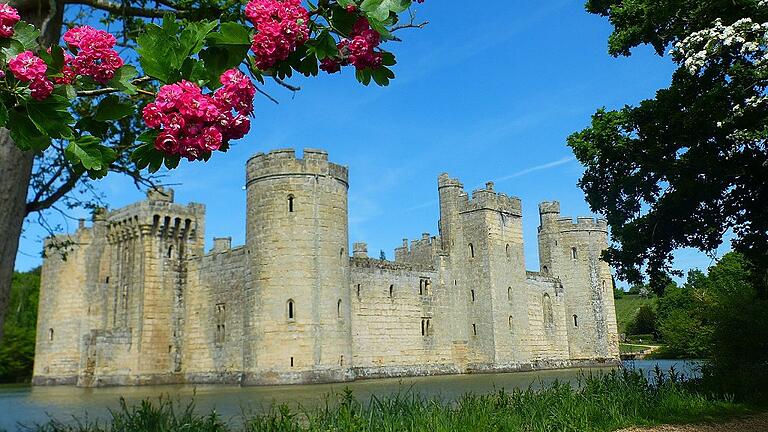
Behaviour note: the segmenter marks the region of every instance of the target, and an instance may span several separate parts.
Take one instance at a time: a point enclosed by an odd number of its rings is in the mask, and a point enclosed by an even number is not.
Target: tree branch
[[[182,17],[188,14],[187,11],[175,9],[158,9],[160,8],[150,9],[138,8],[112,2],[108,0],[65,0],[66,4],[75,4],[84,5],[112,13],[117,15],[150,18],[161,18],[168,13],[175,13],[178,17]]]
[[[26,215],[50,208],[61,198],[68,193],[73,190],[79,180],[82,176],[84,172],[79,172],[79,173],[69,170],[70,176],[57,190],[44,199],[39,201],[34,201],[27,203],[25,211]]]
[[[101,95],[108,94],[120,91],[119,89],[110,87],[105,88],[90,90],[83,90],[75,92],[79,96],[97,96]],[[148,82],[154,79],[148,76],[144,76],[131,81],[132,84],[136,85]],[[144,90],[138,89],[137,92],[151,96],[154,96],[154,94],[150,92]]]

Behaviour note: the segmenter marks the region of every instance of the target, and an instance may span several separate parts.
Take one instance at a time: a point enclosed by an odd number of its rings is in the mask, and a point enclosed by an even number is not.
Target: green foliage
[[[5,336],[0,347],[0,382],[15,382],[28,381],[31,376],[34,357],[38,299],[39,294],[40,276],[39,268],[27,273],[15,273],[12,282],[8,314],[4,324]]]
[[[593,115],[590,127],[571,135],[567,142],[586,169],[579,183],[593,210],[605,216],[617,245],[610,248],[604,256],[615,266],[619,279],[641,282],[643,270],[650,276],[653,289],[660,293],[666,285],[674,250],[686,247],[712,252],[722,243],[724,233],[730,230],[734,234],[733,247],[749,259],[762,278],[758,290],[768,291],[768,193],[763,181],[768,175],[768,106],[761,104],[735,114],[736,108],[749,105],[747,101],[765,94],[767,80],[756,61],[724,49],[706,58],[705,67],[695,74],[679,59],[669,87],[658,91],[654,98],[616,110],[600,109]],[[758,6],[759,0],[716,0],[704,2],[696,0],[657,1],[653,0],[587,0],[587,11],[607,17],[614,28],[608,42],[610,54],[629,55],[633,47],[650,43],[660,55],[696,31],[711,28],[718,17],[727,25],[746,17],[759,24],[768,21],[768,8]]]
[[[727,22],[732,22],[744,16],[765,17],[766,12],[758,7],[759,0],[712,0],[704,2],[697,0],[676,0],[666,1],[644,0],[588,0],[585,7],[588,12],[608,17],[614,29],[608,40],[608,52],[614,56],[630,54],[631,49],[643,44],[650,44],[659,55],[664,55],[667,48],[689,33],[703,29],[710,25],[715,19],[720,18]]]
[[[623,289],[618,288],[614,288],[613,291],[614,295],[614,299],[620,299],[624,297],[626,293],[625,292]]]
[[[656,313],[651,305],[647,304],[643,304],[639,309],[633,320],[628,324],[627,333],[632,335],[651,334],[655,334],[657,330],[656,327]]]
[[[637,315],[640,308],[646,305],[655,306],[657,300],[654,298],[643,298],[638,295],[628,293],[622,297],[615,300],[615,306],[618,329],[619,333],[628,334],[628,328]]]
[[[373,396],[365,403],[356,399],[351,391],[346,390],[330,399],[324,408],[295,411],[285,405],[274,406],[266,413],[245,418],[242,426],[228,426],[213,412],[206,416],[194,414],[194,404],[185,405],[162,398],[157,401],[146,400],[129,407],[123,400],[119,409],[112,412],[107,424],[78,419],[74,427],[54,420],[31,430],[51,432],[149,432],[182,430],[192,432],[216,431],[271,432],[380,431],[426,431],[443,432],[466,431],[524,431],[528,432],[571,431],[591,432],[610,431],[634,425],[649,425],[672,422],[699,422],[749,413],[748,409],[729,400],[697,392],[690,382],[685,382],[673,369],[666,375],[658,371],[652,381],[641,373],[624,370],[603,374],[583,376],[575,386],[557,381],[537,390],[532,388],[508,391],[501,389],[489,394],[466,394],[456,401],[444,401],[426,398],[410,391],[383,398]]]

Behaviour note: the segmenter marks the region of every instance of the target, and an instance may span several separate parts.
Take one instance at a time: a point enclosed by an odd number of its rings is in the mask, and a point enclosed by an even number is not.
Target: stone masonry
[[[180,383],[226,383],[248,385],[337,382],[363,378],[512,371],[618,363],[619,351],[610,269],[599,257],[607,245],[607,224],[602,219],[561,217],[558,202],[540,203],[539,247],[541,271],[526,271],[523,253],[521,201],[494,190],[492,182],[468,195],[460,182],[443,173],[438,180],[440,215],[438,236],[424,235],[396,249],[394,262],[368,258],[366,243],[354,243],[350,257],[348,231],[348,168],[329,162],[326,152],[307,149],[299,160],[292,149],[255,154],[246,165],[247,213],[246,245],[232,247],[230,238],[216,238],[211,251],[204,252],[205,208],[200,204],[177,205],[172,189],[151,190],[145,200],[117,210],[95,212],[92,224],[62,238],[74,242],[64,260],[58,253],[46,258],[43,265],[33,383],[90,386]]]

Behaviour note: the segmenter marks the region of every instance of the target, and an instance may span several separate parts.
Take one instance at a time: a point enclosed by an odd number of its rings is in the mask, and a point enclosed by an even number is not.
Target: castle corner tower
[[[251,335],[245,350],[245,383],[272,384],[344,381],[351,380],[351,327],[349,283],[348,220],[348,171],[346,167],[328,162],[327,152],[305,149],[303,159],[298,159],[293,150],[278,150],[265,154],[257,154],[247,162],[247,201],[246,246],[249,252],[252,280],[249,294],[251,319],[247,333]]]

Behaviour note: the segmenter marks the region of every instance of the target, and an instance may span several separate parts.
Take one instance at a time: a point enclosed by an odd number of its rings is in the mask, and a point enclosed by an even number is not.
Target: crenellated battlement
[[[264,153],[257,153],[246,162],[246,186],[257,181],[270,178],[286,176],[322,176],[334,178],[348,186],[348,167],[329,162],[328,153],[322,150],[310,149],[303,149],[303,159],[297,158],[295,149],[279,149]]]
[[[607,222],[605,219],[581,216],[574,219],[568,216],[562,216],[560,213],[560,204],[556,201],[550,202],[540,202],[539,209],[541,224],[539,227],[539,232],[545,229],[554,228],[559,232],[572,231],[598,231],[607,233],[608,229]]]
[[[459,210],[460,213],[481,210],[492,210],[510,214],[517,216],[522,216],[522,207],[521,200],[517,197],[510,196],[506,194],[494,191],[494,182],[486,182],[486,188],[473,190],[471,199],[465,194],[460,195],[461,200]]]
[[[423,233],[421,238],[416,240],[411,240],[409,246],[409,239],[403,239],[402,246],[395,249],[395,262],[402,263],[418,263],[426,265],[431,265],[434,261],[436,255],[440,247],[440,241],[439,237],[430,235],[430,233]]]

